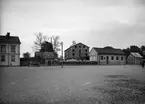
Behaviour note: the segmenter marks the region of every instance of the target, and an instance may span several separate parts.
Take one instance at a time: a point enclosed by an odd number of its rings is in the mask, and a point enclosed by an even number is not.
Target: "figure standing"
[[[142,63],[142,68],[144,68],[144,60]]]

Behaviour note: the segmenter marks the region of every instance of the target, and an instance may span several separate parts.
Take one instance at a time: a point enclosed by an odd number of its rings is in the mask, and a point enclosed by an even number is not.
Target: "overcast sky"
[[[22,43],[21,46],[21,55],[25,52],[29,52],[33,53],[32,48],[35,37],[33,34],[38,32],[42,32],[46,35],[50,36],[55,35],[60,35],[60,40],[64,42],[64,50],[71,45],[73,40],[77,42],[81,42],[89,46],[90,48],[95,47],[113,46],[113,47],[122,49],[130,46],[131,45],[136,45],[138,46],[145,45],[145,0],[0,0],[0,26],[0,34],[4,36],[7,32],[11,32],[11,35],[19,36]]]

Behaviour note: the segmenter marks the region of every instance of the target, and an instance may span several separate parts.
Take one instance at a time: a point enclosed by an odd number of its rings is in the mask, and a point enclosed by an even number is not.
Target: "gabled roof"
[[[125,55],[125,54],[121,49],[107,48],[99,48],[93,47],[96,52],[98,52],[98,54],[107,55]]]
[[[10,37],[6,36],[2,36],[1,34],[0,39],[0,43],[14,44],[21,44],[20,39],[19,41],[19,37],[15,36],[8,36]]]
[[[74,46],[76,46],[80,44],[84,45],[89,48],[90,47],[82,43],[78,43],[76,44],[70,46],[70,47],[65,50],[66,51]]]
[[[131,56],[132,55],[137,58],[142,58],[142,57],[139,53],[133,52],[131,52]]]

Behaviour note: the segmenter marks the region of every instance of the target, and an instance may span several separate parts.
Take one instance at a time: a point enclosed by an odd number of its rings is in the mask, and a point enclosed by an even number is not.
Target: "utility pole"
[[[45,45],[44,44],[45,47],[45,67],[46,65],[46,42],[44,43]]]
[[[61,61],[62,59],[61,68],[63,68],[63,42],[61,42],[61,49],[62,53],[61,51],[62,55],[62,58]]]
[[[8,67],[9,65],[9,43],[8,45]]]

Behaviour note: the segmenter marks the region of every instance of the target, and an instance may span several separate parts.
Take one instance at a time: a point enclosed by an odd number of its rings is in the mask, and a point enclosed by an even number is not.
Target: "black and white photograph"
[[[145,0],[0,0],[0,104],[145,104]]]

